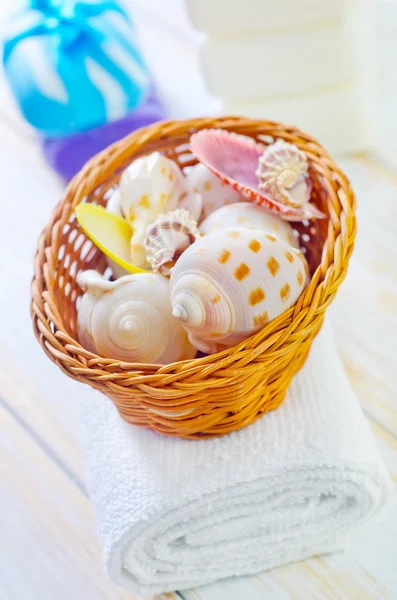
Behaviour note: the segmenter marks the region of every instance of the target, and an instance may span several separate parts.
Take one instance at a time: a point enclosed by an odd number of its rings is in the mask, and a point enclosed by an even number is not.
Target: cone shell
[[[190,341],[202,352],[210,353],[235,345],[259,330],[294,304],[308,282],[308,266],[301,252],[266,232],[247,228],[233,228],[216,230],[198,240],[183,253],[173,269],[170,281],[170,287],[173,315],[179,319],[189,334]]]
[[[202,130],[191,136],[190,144],[192,153],[214,173],[222,181],[244,196],[248,200],[260,204],[263,208],[285,220],[298,221],[315,217],[324,218],[324,214],[311,203],[307,202],[298,207],[287,205],[269,196],[260,187],[256,173],[258,169],[260,159],[266,150],[265,146],[257,143],[250,138],[218,129]]]
[[[127,362],[165,364],[194,357],[197,351],[190,343],[183,327],[172,315],[169,293],[169,281],[160,276],[152,274],[140,274],[124,276],[113,282],[108,281],[95,271],[85,271],[78,276],[78,283],[85,292],[82,298],[78,314],[78,333],[80,342],[86,349],[103,357]]]
[[[294,207],[301,207],[309,202],[312,186],[308,173],[308,162],[305,154],[295,146],[282,140],[278,140],[277,142],[267,147],[259,159],[259,164],[256,172],[259,182],[259,187],[266,195],[283,204]]]
[[[197,223],[191,217],[188,211],[184,209],[177,209],[177,210],[161,215],[149,226],[145,242],[145,246],[147,254],[146,258],[155,273],[159,273],[165,276],[169,275],[171,270],[179,256],[193,243],[200,237],[200,233],[197,227]]]
[[[199,163],[190,170],[186,177],[186,186],[189,191],[195,193],[199,193],[202,199],[202,208],[201,219],[205,219],[210,214],[222,206],[232,204],[244,199],[241,194],[225,183],[207,168],[204,164]]]
[[[211,214],[200,224],[199,229],[203,235],[207,235],[217,229],[222,229],[236,227],[243,227],[251,229],[261,229],[270,233],[294,247],[299,248],[298,238],[294,235],[294,231],[289,223],[271,214],[258,205],[248,202],[239,202],[221,208]]]
[[[176,209],[180,197],[186,192],[184,176],[176,163],[156,151],[150,155],[141,157],[132,162],[123,172],[120,181],[121,209],[124,216],[131,224],[133,228],[133,234],[131,240],[131,261],[135,266],[145,269],[149,268],[146,258],[146,252],[144,246],[148,225],[154,221],[159,214]]]

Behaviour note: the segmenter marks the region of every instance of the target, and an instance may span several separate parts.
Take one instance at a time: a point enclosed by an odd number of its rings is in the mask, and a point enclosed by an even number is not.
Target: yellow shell
[[[173,315],[180,320],[188,333],[191,343],[203,352],[210,353],[235,345],[259,330],[294,304],[308,282],[308,266],[302,252],[262,230],[242,228],[216,230],[201,238],[188,248],[179,259],[171,274],[170,287]]]
[[[136,273],[143,271],[129,262],[129,249],[132,232],[131,227],[127,221],[115,213],[110,212],[101,206],[88,203],[80,203],[75,210],[75,215],[83,230],[101,251],[106,255],[108,263],[117,277],[121,276],[127,273]]]
[[[166,364],[176,361],[193,358],[197,352],[190,343],[183,327],[172,315],[169,294],[169,281],[161,276],[150,273],[123,276],[113,282],[105,280],[97,271],[85,271],[78,276],[78,283],[85,292],[81,300],[78,315],[78,333],[80,342],[86,349],[103,357],[116,359],[127,362]]]
[[[176,163],[157,152],[141,157],[132,162],[123,172],[120,181],[121,210],[124,216],[130,223],[133,229],[130,254],[131,262],[138,267],[145,269],[149,268],[146,258],[146,252],[144,246],[148,225],[155,220],[158,215],[175,209],[181,196],[186,193],[185,180],[182,172]]]
[[[202,234],[206,235],[216,229],[221,229],[235,227],[241,227],[257,229],[262,229],[277,236],[279,239],[288,243],[292,246],[298,248],[299,246],[298,239],[294,234],[294,230],[288,222],[277,217],[271,214],[260,206],[249,202],[240,202],[221,207],[211,214],[200,224],[199,229]]]

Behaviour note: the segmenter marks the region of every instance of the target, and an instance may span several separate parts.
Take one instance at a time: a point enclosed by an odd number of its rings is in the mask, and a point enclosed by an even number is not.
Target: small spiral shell
[[[308,282],[308,267],[302,252],[264,231],[242,227],[216,230],[199,239],[182,254],[171,273],[170,290],[173,315],[180,320],[188,333],[191,343],[203,352],[210,353],[235,345],[263,327],[294,304]]]
[[[146,239],[144,243],[147,254],[146,259],[155,273],[159,273],[165,276],[169,276],[170,272],[176,261],[179,257],[194,241],[200,237],[200,233],[197,227],[197,223],[193,220],[187,210],[183,209],[177,209],[164,215],[159,215],[155,221],[148,227]]]
[[[308,162],[305,154],[295,146],[282,140],[279,140],[266,148],[260,158],[256,174],[259,180],[259,187],[266,195],[283,204],[293,207],[300,207],[309,202],[311,191],[311,183],[308,173]]]
[[[195,357],[196,351],[189,342],[185,331],[179,322],[172,315],[169,294],[169,282],[162,277],[154,274],[140,274],[124,276],[113,282],[107,281],[95,271],[85,271],[78,276],[78,284],[85,290],[78,313],[78,332],[81,343],[89,350],[101,356],[128,362],[163,364]]]
[[[221,129],[204,129],[192,135],[190,141],[191,151],[197,158],[201,162],[225,184],[242,195],[248,200],[258,204],[271,213],[287,221],[300,221],[311,218],[326,218],[326,216],[314,203],[310,202],[311,182],[307,169],[303,164],[300,150],[283,141],[279,141],[267,148],[261,143],[257,143],[253,139]],[[275,157],[279,156],[283,162],[282,172],[277,171],[278,178],[276,184],[266,182],[267,170],[275,170],[277,161]],[[303,173],[305,167],[307,176],[299,176],[296,180],[296,170]],[[286,156],[285,143],[288,148],[288,158]],[[272,168],[265,166],[269,162]]]

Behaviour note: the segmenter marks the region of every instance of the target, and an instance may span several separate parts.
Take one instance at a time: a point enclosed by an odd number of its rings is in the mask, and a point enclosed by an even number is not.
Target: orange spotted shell
[[[308,266],[302,252],[262,230],[235,227],[214,231],[196,241],[180,257],[171,274],[170,289],[173,315],[180,320],[188,333],[191,343],[202,352],[211,353],[235,345],[262,328],[267,323],[281,314],[295,303],[308,282]]]
[[[146,260],[146,251],[144,245],[148,226],[156,219],[159,214],[175,210],[182,195],[186,193],[185,182],[183,173],[175,162],[162,155],[158,151],[149,155],[141,157],[135,160],[123,171],[120,181],[120,205],[122,214],[131,224],[133,231],[131,242],[130,259],[132,264],[143,269],[150,269],[149,265]]]

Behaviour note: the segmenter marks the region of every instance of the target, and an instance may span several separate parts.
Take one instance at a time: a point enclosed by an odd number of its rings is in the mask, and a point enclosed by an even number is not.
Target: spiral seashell
[[[86,271],[78,275],[78,283],[85,292],[81,300],[77,320],[79,340],[86,349],[103,357],[127,362],[165,364],[194,357],[197,351],[190,343],[183,327],[172,315],[169,293],[169,282],[165,278],[151,273],[127,275],[113,282],[105,280],[97,271]]]
[[[327,217],[310,201],[310,194],[311,186],[310,179],[306,180],[305,184],[298,182],[293,194],[296,198],[295,202],[299,202],[302,197],[306,200],[299,205],[290,205],[271,196],[262,189],[256,173],[260,165],[260,161],[263,154],[267,155],[269,152],[263,144],[257,143],[250,138],[232,133],[225,130],[211,129],[209,130],[202,130],[191,136],[190,145],[192,153],[203,163],[222,181],[241,194],[248,200],[257,203],[267,210],[283,219],[291,221],[299,221],[311,218],[323,218]],[[291,180],[292,173],[288,172],[280,179],[288,184]]]
[[[268,196],[281,203],[294,207],[301,207],[309,202],[311,193],[312,185],[308,173],[308,162],[305,154],[295,146],[282,140],[278,140],[277,142],[267,147],[259,159],[259,163],[256,173],[259,180],[259,188]]]
[[[298,238],[294,234],[293,230],[289,223],[269,213],[259,206],[250,202],[240,202],[220,208],[212,213],[200,224],[199,229],[202,235],[206,235],[215,230],[236,227],[243,227],[251,229],[260,229],[273,234],[278,238],[296,248],[299,248]]]
[[[190,171],[186,177],[186,187],[191,192],[200,193],[202,200],[202,209],[201,218],[204,219],[212,212],[225,205],[235,203],[243,199],[242,195],[223,182],[207,168],[204,164],[198,163]],[[196,219],[198,223],[200,221]]]
[[[144,245],[148,225],[155,220],[158,215],[175,209],[181,196],[186,193],[185,180],[182,172],[176,163],[157,152],[141,157],[132,162],[123,172],[120,181],[121,209],[124,216],[131,224],[133,228],[133,234],[131,240],[131,263],[140,268],[146,269],[150,266],[146,261],[146,253]]]
[[[175,209],[177,210],[159,216],[148,228],[147,232],[147,236],[144,244],[146,249],[147,254],[146,258],[155,273],[159,273],[165,276],[169,276],[172,268],[181,254],[193,243],[200,237],[200,233],[197,227],[197,223],[191,217],[188,211],[184,209]]]
[[[172,271],[170,283],[172,314],[180,320],[188,333],[191,343],[203,352],[212,353],[237,344],[259,330],[294,304],[308,282],[308,268],[306,260],[301,252],[266,232],[242,227],[216,230],[199,239],[182,254]]]

